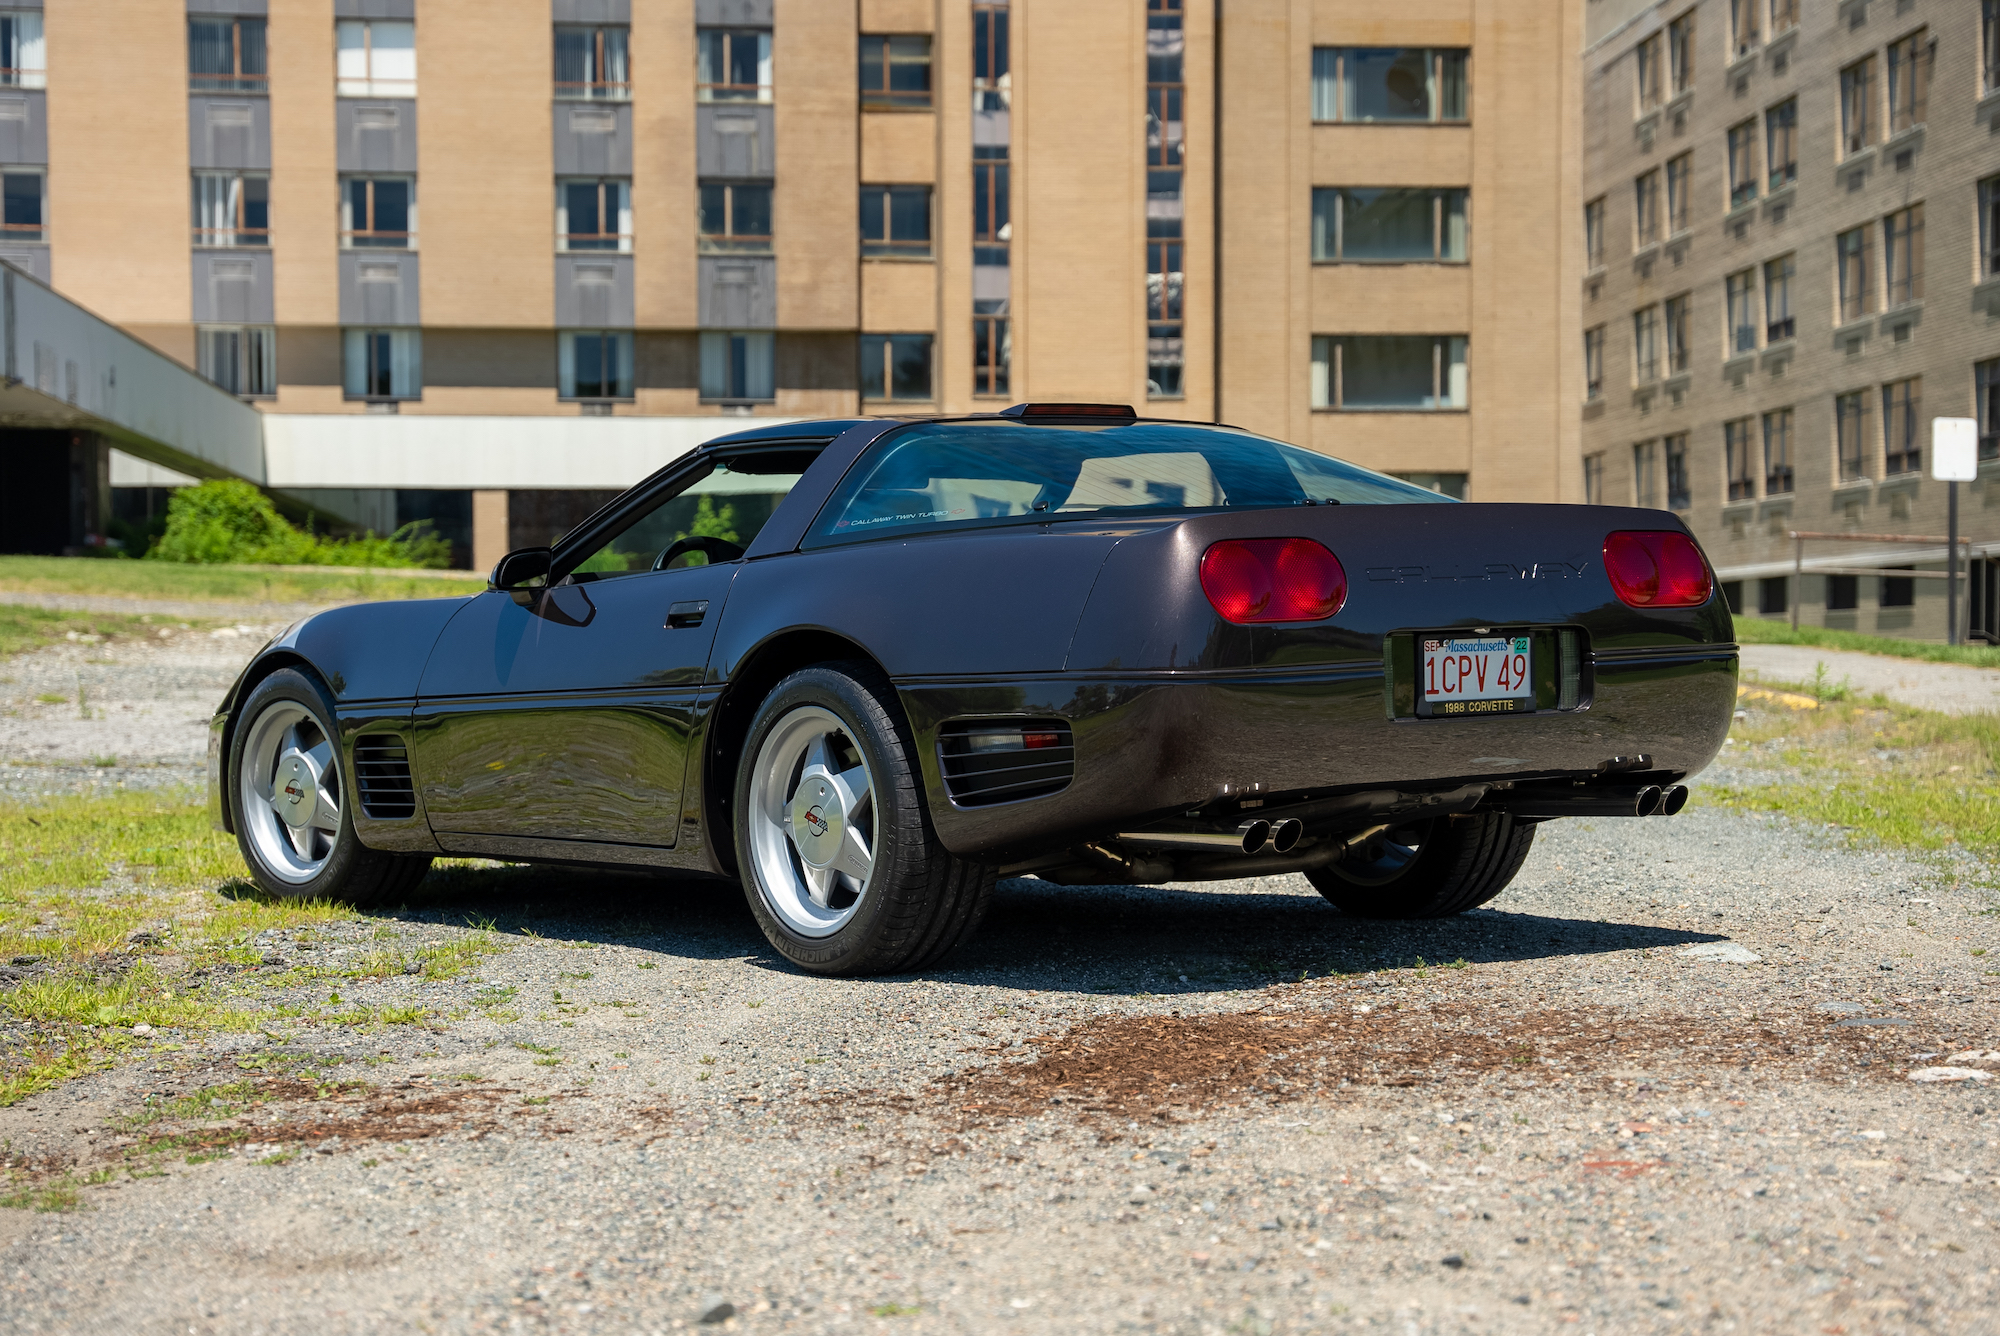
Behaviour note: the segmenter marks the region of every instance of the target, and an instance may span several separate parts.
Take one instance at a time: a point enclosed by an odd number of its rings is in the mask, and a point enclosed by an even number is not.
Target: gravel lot
[[[301,940],[265,940],[268,964],[208,986],[252,988],[307,1013],[261,1034],[141,1037],[136,1060],[0,1111],[0,1135],[27,1183],[106,1176],[70,1214],[0,1211],[0,1331],[662,1331],[711,1324],[732,1331],[1984,1332],[1996,1329],[1999,1090],[1990,1082],[1911,1082],[1927,1066],[2000,1071],[2000,923],[1970,864],[1847,850],[1825,833],[1697,806],[1678,818],[1548,824],[1518,883],[1488,910],[1432,925],[1344,921],[1299,878],[1152,890],[1005,882],[984,932],[953,966],[922,979],[823,981],[797,976],[764,947],[733,886],[499,867],[437,879],[409,907]],[[131,703],[130,750],[164,772],[251,645],[113,647],[104,704]],[[451,941],[490,918],[506,948],[451,982],[336,977],[363,954]],[[6,664],[10,711],[99,648],[64,646]],[[345,1004],[424,1007],[429,1020],[368,1031],[309,1019],[337,993]],[[264,1103],[176,1104],[201,1090],[244,1082]],[[26,713],[0,721],[8,759],[36,732]],[[172,941],[142,948],[172,968]]]
[[[1949,714],[1965,714],[2000,710],[2000,670],[1956,664],[1934,663],[1858,652],[1789,645],[1743,645],[1742,662],[1746,677],[1789,683],[1812,682],[1816,666],[1824,663],[1829,683],[1844,683],[1863,697],[1879,693],[1903,704]]]

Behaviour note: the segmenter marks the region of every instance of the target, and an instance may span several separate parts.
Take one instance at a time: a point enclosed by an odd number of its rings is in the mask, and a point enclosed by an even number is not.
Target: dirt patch
[[[426,1082],[404,1082],[386,1089],[358,1083],[329,1087],[283,1076],[258,1083],[253,1108],[240,1117],[209,1125],[164,1130],[148,1135],[124,1153],[183,1152],[197,1154],[242,1144],[283,1145],[338,1141],[348,1145],[419,1140],[459,1131],[478,1137],[503,1128],[502,1110],[518,1089],[482,1083],[438,1088]],[[271,1110],[273,1104],[305,1104],[304,1110]]]
[[[1216,1109],[1258,1102],[1288,1102],[1373,1086],[1399,1087],[1494,1079],[1523,1087],[1621,1082],[1678,1086],[1724,1070],[1802,1079],[1905,1079],[1909,1069],[1983,1037],[1938,1007],[1930,1016],[1905,1008],[1883,1025],[1856,1024],[1857,1018],[1794,1010],[1731,1016],[1645,1016],[1603,1007],[1546,1009],[1501,1017],[1474,1003],[1376,1007],[1347,1014],[1319,1011],[1104,1018],[1026,1041],[1035,1051],[1029,1059],[977,1067],[937,1080],[929,1095],[973,1120],[1024,1116],[1058,1107],[1098,1119],[1177,1121]]]

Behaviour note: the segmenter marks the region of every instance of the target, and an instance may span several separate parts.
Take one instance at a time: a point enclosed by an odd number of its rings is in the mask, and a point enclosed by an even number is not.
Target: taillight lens
[[[1712,581],[1708,566],[1693,539],[1679,531],[1620,531],[1609,534],[1602,549],[1607,573],[1619,598],[1628,605],[1642,607],[1688,607],[1706,604],[1712,593]]]
[[[1340,561],[1320,543],[1304,538],[1232,540],[1214,543],[1205,552],[1200,565],[1200,579],[1204,594],[1222,617],[1236,624],[1320,620],[1333,616],[1344,604],[1348,583]]]

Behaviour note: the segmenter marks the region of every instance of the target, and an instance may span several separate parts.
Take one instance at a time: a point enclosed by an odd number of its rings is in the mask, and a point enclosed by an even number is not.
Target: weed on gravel
[[[214,623],[116,613],[63,611],[0,603],[0,659],[64,642],[91,644],[146,639],[170,638],[176,635],[205,633]],[[72,697],[42,695],[37,700],[45,704],[67,703]]]

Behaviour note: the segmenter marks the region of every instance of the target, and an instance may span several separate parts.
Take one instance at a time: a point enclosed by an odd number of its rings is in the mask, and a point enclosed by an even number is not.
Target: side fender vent
[[[408,819],[416,814],[416,803],[411,769],[404,740],[396,735],[379,733],[362,736],[354,743],[353,760],[361,808],[369,817],[377,819]]]
[[[948,795],[956,807],[975,807],[1049,796],[1068,788],[1074,777],[1074,749],[1070,724],[1059,720],[1022,721],[1018,720],[954,720],[940,727],[937,744],[940,769]]]

